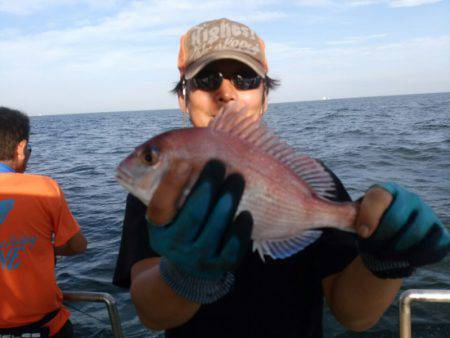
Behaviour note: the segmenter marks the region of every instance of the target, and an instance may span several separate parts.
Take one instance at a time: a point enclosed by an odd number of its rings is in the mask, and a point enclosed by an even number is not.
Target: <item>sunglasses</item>
[[[196,76],[189,81],[192,90],[199,89],[207,92],[218,90],[220,87],[224,78],[229,78],[234,87],[240,90],[250,90],[255,89],[259,87],[263,79],[261,76],[255,74],[255,75],[236,73],[226,77],[220,72],[207,72],[209,73],[202,74],[202,73]]]

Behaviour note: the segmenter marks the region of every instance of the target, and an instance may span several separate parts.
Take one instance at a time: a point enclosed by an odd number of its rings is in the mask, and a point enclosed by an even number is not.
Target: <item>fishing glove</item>
[[[364,265],[378,277],[383,278],[401,278],[410,276],[416,267],[438,262],[445,257],[450,248],[450,237],[449,233],[442,223],[429,206],[428,206],[415,194],[394,183],[383,183],[375,186],[385,189],[392,195],[393,201],[383,216],[375,232],[367,239],[359,238],[359,246]]]
[[[203,170],[196,184],[182,207],[173,221],[165,226],[157,226],[148,221],[150,243],[153,249],[162,256],[160,264],[160,270],[162,277],[174,292],[191,301],[202,303],[211,303],[227,294],[234,283],[234,276],[232,271],[236,269],[248,249],[253,221],[249,212],[244,211],[234,218],[238,205],[243,193],[245,184],[242,176],[238,174],[231,174],[224,181],[225,173],[225,165],[218,161],[210,161]]]

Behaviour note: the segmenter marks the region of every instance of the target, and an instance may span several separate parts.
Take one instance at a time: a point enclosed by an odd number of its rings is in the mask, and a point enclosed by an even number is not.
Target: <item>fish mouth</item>
[[[134,180],[132,175],[131,174],[127,169],[119,167],[116,171],[116,178],[119,184],[123,187],[130,193],[134,196],[138,198],[144,205],[148,205],[150,200],[146,193],[141,189],[135,185],[135,180]]]
[[[121,185],[126,189],[131,192],[131,191],[133,188],[133,180],[134,182],[132,175],[126,169],[118,167],[116,171],[116,179],[120,185]]]

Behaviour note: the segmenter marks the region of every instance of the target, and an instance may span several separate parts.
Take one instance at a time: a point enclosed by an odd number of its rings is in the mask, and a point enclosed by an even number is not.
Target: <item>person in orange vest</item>
[[[69,319],[70,313],[62,303],[63,295],[57,284],[55,273],[55,254],[65,256],[80,254],[86,250],[87,242],[68,206],[61,189],[55,181],[47,176],[24,173],[32,151],[29,145],[30,125],[28,116],[19,111],[0,106],[0,336],[22,336],[26,334],[33,337],[73,337],[73,328]]]

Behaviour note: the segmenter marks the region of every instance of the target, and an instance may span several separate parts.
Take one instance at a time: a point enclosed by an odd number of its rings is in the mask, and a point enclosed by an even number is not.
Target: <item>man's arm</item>
[[[360,255],[340,273],[328,277],[323,280],[323,286],[325,297],[335,317],[347,328],[358,331],[365,330],[376,324],[379,319],[391,303],[401,286],[402,278],[410,276],[417,267],[438,262],[446,256],[450,248],[450,235],[443,224],[431,209],[415,194],[394,183],[383,183],[372,188],[367,192],[362,201],[355,225],[358,236],[358,247]]]
[[[64,245],[57,247],[55,247],[55,254],[61,256],[69,256],[79,254],[87,250],[87,241],[81,231],[80,231],[77,233],[68,240]]]
[[[394,299],[401,286],[402,279],[382,279],[377,277],[365,267],[360,256],[357,256],[342,272],[324,278],[322,283],[325,297],[328,304],[335,318],[346,328],[355,331],[364,331],[375,325]],[[384,212],[389,206],[392,200],[392,195],[381,189],[373,189],[365,197],[361,205],[361,211],[357,219],[356,226],[359,235],[365,238],[369,237],[376,228]]]
[[[340,273],[324,278],[322,282],[325,298],[335,318],[346,328],[353,331],[364,331],[375,325],[393,301],[400,288],[402,283],[402,279],[381,279],[376,277],[366,268],[362,262],[361,257],[358,257]]]
[[[183,324],[193,317],[200,307],[200,304],[191,302],[173,292],[171,288],[166,284],[161,275],[159,269],[160,258],[155,257],[142,260],[134,264],[131,271],[131,286],[130,291],[132,300],[136,308],[139,318],[144,325],[153,330],[160,330],[172,328]],[[184,163],[179,164],[181,165],[171,167],[168,172],[163,178],[153,197],[148,210],[149,216],[155,223],[162,224],[167,224],[175,215],[177,211],[175,207],[183,188],[190,178],[191,167]]]
[[[200,307],[200,304],[192,302],[176,294],[172,290],[164,281],[161,276],[159,269],[160,258],[149,258],[134,264],[132,271],[132,285],[130,291],[132,300],[135,306],[141,322],[147,327],[153,330],[161,330],[173,328],[183,324],[193,317]]]
[[[217,161],[211,161],[203,169],[194,187],[180,210],[176,207],[184,187],[190,180],[190,166],[181,171],[180,166],[174,166],[163,178],[147,210],[150,244],[155,251],[161,254],[162,258],[151,258],[139,261],[133,265],[131,277],[131,295],[142,323],[152,329],[166,329],[176,327],[185,323],[196,314],[202,304],[211,303],[224,296],[230,289],[234,281],[233,271],[249,248],[251,231],[253,220],[248,212],[242,212],[233,220],[244,189],[244,181],[241,175],[233,174],[225,177],[225,165]]]

